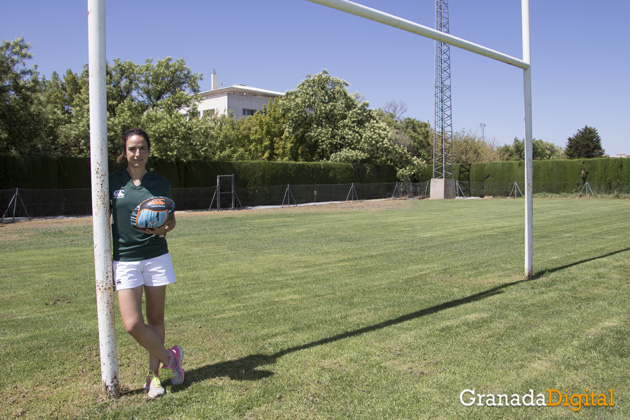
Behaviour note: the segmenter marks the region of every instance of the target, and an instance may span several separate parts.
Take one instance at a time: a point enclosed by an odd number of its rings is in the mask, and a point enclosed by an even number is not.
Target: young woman
[[[169,181],[146,168],[150,152],[150,142],[148,134],[140,129],[132,129],[123,133],[123,150],[117,161],[122,164],[125,160],[128,166],[109,175],[109,184],[112,216],[113,250],[113,270],[121,316],[127,332],[142,346],[149,352],[149,370],[144,387],[149,391],[148,395],[152,398],[163,395],[165,391],[160,380],[171,379],[171,383],[177,385],[184,381],[184,372],[181,366],[183,355],[181,347],[176,345],[167,350],[164,345],[165,339],[164,313],[165,309],[166,286],[176,281],[174,272],[165,236],[176,227],[175,216],[163,227],[140,230],[132,226],[130,222],[131,213],[138,204],[148,198],[155,196],[164,196],[171,197],[171,187]],[[142,301],[143,291],[146,295],[146,324],[142,313]],[[162,362],[162,371],[158,371]]]

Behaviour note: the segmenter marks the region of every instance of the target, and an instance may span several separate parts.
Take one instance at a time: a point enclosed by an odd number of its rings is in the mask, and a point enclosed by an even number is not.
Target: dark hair
[[[125,131],[122,135],[122,153],[117,157],[116,162],[120,164],[126,160],[126,144],[128,139],[133,136],[136,135],[140,136],[146,141],[148,149],[150,150],[151,146],[149,137],[147,133],[143,130],[139,128],[135,128]]]

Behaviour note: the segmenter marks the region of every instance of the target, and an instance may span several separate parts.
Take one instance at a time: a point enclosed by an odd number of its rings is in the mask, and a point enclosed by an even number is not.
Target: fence
[[[339,202],[351,200],[362,200],[409,197],[426,198],[429,194],[429,183],[394,182],[385,183],[323,184],[266,186],[235,189],[238,207],[277,206],[324,202]],[[89,188],[79,189],[20,189],[0,190],[0,211],[6,217],[38,217],[91,215],[91,192]],[[515,182],[466,182],[458,181],[458,195],[468,197],[496,197],[521,196],[514,193]],[[208,210],[217,187],[204,187],[202,188],[173,188],[173,198],[179,210]],[[584,187],[584,183],[556,183],[544,184],[540,183],[533,186],[534,194],[555,194],[579,197]],[[594,196],[630,197],[630,183],[613,182],[589,183]],[[221,208],[231,208],[231,198],[222,194]],[[524,193],[524,183],[516,183]],[[14,200],[15,193],[19,191],[19,200]]]

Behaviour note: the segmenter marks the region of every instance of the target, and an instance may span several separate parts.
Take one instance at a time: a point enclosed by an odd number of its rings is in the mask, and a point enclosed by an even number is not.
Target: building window
[[[255,113],[259,111],[255,109],[243,109],[243,116],[251,116],[255,114]]]

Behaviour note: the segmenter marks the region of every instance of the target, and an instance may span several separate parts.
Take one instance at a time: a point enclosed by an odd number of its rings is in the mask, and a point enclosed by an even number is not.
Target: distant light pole
[[[484,129],[486,125],[485,123],[481,123],[480,125],[481,129],[482,137],[483,142],[485,143],[485,136]]]

